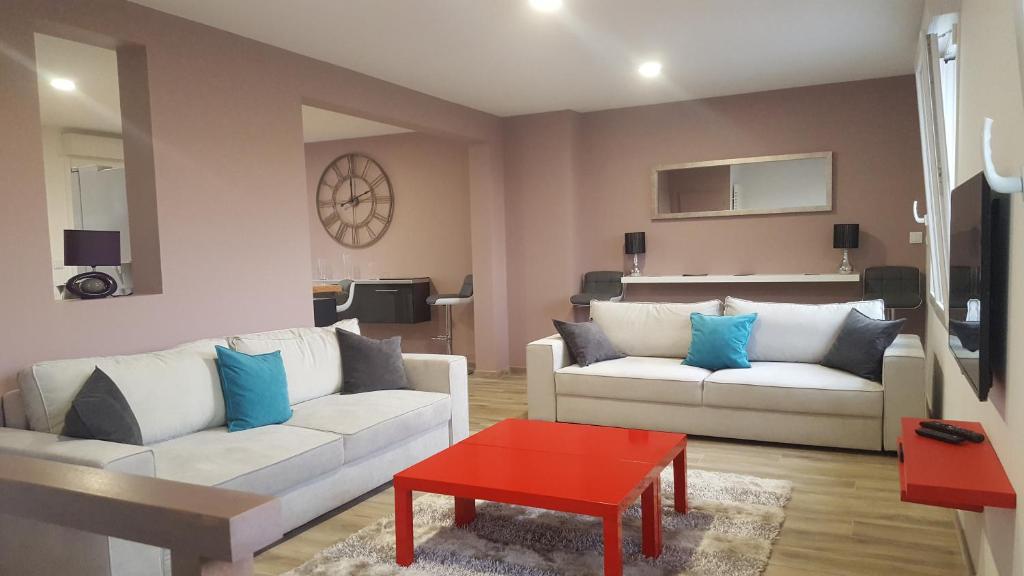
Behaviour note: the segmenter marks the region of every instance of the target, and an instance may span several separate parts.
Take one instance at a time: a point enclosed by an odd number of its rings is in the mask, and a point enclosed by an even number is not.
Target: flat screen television
[[[949,262],[949,346],[963,373],[981,401],[986,400],[994,381],[1005,382],[1010,197],[990,190],[983,174],[979,173],[953,190],[951,196]]]

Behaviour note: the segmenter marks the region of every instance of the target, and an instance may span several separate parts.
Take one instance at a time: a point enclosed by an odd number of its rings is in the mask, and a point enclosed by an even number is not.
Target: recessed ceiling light
[[[76,84],[73,80],[65,78],[55,78],[50,81],[51,87],[58,90],[62,91],[69,92],[76,90]]]
[[[535,9],[542,12],[553,12],[559,10],[563,4],[562,0],[529,0],[530,5]]]
[[[638,73],[642,76],[648,78],[654,78],[660,75],[662,70],[662,63],[655,61],[649,61],[641,64],[638,69]]]

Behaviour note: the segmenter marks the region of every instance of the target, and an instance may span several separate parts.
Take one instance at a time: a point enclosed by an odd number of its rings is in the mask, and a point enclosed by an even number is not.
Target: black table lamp
[[[120,231],[64,230],[64,266],[89,266],[93,270],[74,276],[66,282],[66,290],[81,299],[103,298],[112,295],[117,289],[117,283],[110,275],[95,270],[96,266],[121,266]]]
[[[849,258],[849,249],[854,249],[859,247],[859,224],[834,224],[833,248],[843,250],[843,255],[839,271],[840,274],[851,274],[854,270]]]
[[[641,276],[642,274],[639,265],[638,255],[645,254],[645,232],[629,232],[625,234],[625,254],[633,256],[633,268],[629,275],[633,276]]]

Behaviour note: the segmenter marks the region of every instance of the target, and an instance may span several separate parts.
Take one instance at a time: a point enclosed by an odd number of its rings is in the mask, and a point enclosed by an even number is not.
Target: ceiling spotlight
[[[553,12],[559,10],[563,4],[562,0],[529,0],[530,7],[542,12]]]
[[[57,90],[66,92],[70,92],[76,90],[76,84],[73,80],[65,78],[55,78],[50,81],[50,86]]]
[[[660,75],[662,70],[662,63],[655,61],[649,61],[641,64],[638,69],[638,73],[642,76],[648,78],[654,78]]]

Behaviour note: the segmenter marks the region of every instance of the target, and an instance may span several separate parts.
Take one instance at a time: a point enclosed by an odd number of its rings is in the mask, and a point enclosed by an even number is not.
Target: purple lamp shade
[[[118,266],[122,265],[121,258],[120,231],[69,230],[64,230],[64,266]]]

